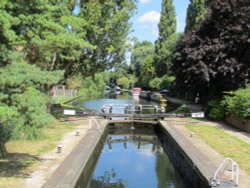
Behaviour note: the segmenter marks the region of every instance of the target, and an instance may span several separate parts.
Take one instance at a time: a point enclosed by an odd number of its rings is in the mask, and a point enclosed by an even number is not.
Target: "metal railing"
[[[238,165],[235,161],[230,158],[225,158],[216,171],[213,177],[210,182],[210,183],[212,187],[216,187],[220,185],[222,180],[222,176],[226,176],[225,173],[227,172],[231,173],[230,180],[234,185],[234,186],[238,186],[239,182],[239,170]]]

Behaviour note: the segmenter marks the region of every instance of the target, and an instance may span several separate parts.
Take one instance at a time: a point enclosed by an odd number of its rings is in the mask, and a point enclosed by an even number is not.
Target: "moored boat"
[[[133,98],[138,98],[139,100],[139,96],[141,92],[141,88],[137,87],[138,88],[134,87],[132,91]]]
[[[153,92],[155,93],[152,93],[150,99],[153,101],[161,103],[166,103],[167,101],[163,96],[163,95],[157,92]]]
[[[149,91],[142,91],[139,95],[139,97],[143,99],[150,100],[151,94],[151,92]]]

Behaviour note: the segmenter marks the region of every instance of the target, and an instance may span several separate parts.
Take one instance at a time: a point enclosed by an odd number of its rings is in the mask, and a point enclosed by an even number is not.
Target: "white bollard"
[[[57,145],[57,153],[62,153],[62,145]]]
[[[194,137],[195,133],[191,132],[190,137]]]
[[[76,130],[76,136],[79,136],[80,135],[80,131],[78,130]]]

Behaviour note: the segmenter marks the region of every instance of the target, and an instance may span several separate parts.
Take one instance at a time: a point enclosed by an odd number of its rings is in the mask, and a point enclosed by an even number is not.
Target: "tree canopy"
[[[192,31],[190,30],[194,29],[201,24],[201,23],[205,18],[206,11],[207,9],[205,5],[205,1],[207,0],[190,0],[190,3],[187,10],[186,24],[185,28],[185,32]]]
[[[215,0],[210,3],[207,17],[201,25],[200,28],[185,35],[180,39],[175,49],[176,55],[173,64],[173,71],[176,77],[176,86],[183,90],[195,93],[197,92],[201,93],[204,98],[221,95],[223,91],[233,90],[240,87],[244,87],[249,81],[250,66],[249,62],[250,56],[250,31],[250,1],[242,0],[235,1],[233,0]]]
[[[155,75],[155,71],[153,63],[154,57],[154,46],[151,42],[147,41],[137,42],[139,41],[137,41],[134,46],[134,48],[131,55],[131,65],[135,75],[138,78],[137,85],[141,85],[140,86],[145,88],[149,88],[149,82]]]
[[[159,36],[155,43],[155,48],[154,63],[156,74],[160,77],[166,74],[170,74],[172,63],[173,48],[175,44],[177,38],[176,31],[176,22],[174,5],[172,0],[163,0],[162,3],[162,7],[160,21],[158,25],[159,31]]]
[[[84,78],[93,79],[95,75],[99,72],[110,69],[117,63],[119,64],[125,60],[126,39],[130,29],[129,19],[133,14],[135,7],[135,0],[127,0],[117,1],[109,0],[105,1],[101,0],[49,0],[15,1],[1,0],[0,5],[0,100],[0,137],[5,138],[0,140],[0,155],[4,149],[4,144],[11,136],[16,138],[23,134],[25,138],[35,138],[39,128],[47,124],[48,119],[47,106],[49,102],[49,92],[52,86],[56,84],[60,81],[67,84],[67,79],[80,75]],[[1,131],[3,127],[7,131]],[[100,79],[98,75],[96,79]]]

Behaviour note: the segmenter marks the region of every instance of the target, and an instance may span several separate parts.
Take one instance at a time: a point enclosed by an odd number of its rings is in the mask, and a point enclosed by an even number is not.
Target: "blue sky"
[[[133,23],[132,29],[133,31],[130,35],[130,37],[137,37],[140,41],[144,40],[148,40],[153,42],[157,39],[158,35],[158,24],[160,16],[162,0],[138,0],[138,7],[137,12],[130,21]],[[177,25],[177,29],[178,33],[183,31],[185,26],[186,12],[189,2],[189,0],[174,0],[175,9],[176,13]]]

